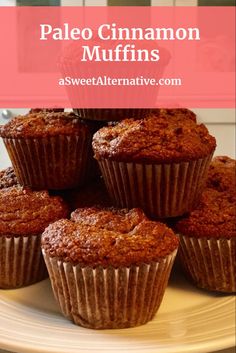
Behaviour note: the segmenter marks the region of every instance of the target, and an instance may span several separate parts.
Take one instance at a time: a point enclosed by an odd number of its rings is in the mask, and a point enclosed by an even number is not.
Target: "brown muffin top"
[[[32,110],[31,108],[29,112],[30,114],[35,113],[42,112],[46,113],[55,112],[64,112],[64,108],[32,108]]]
[[[159,163],[187,161],[205,157],[212,153],[216,146],[215,138],[210,135],[204,124],[198,124],[191,118],[187,115],[181,113],[172,115],[158,115],[153,114],[147,117],[140,119],[126,119],[122,121],[114,126],[105,127],[101,129],[94,135],[93,142],[93,147],[95,154],[95,158],[99,159],[104,158],[126,162],[153,162]]]
[[[14,186],[0,190],[0,235],[18,236],[23,235],[36,235],[42,233],[49,224],[61,218],[65,218],[68,213],[67,207],[60,197],[50,197],[47,191],[32,191],[28,189],[26,190],[19,186]]]
[[[177,231],[185,235],[199,238],[203,237],[212,238],[210,237],[219,238],[229,238],[236,237],[236,193],[231,195],[227,192],[220,192],[213,189],[207,188],[203,193],[201,200],[197,208],[193,211],[192,211],[188,217],[184,218],[178,222],[175,227]]]
[[[216,156],[212,161],[210,165],[208,174],[207,183],[207,187],[213,188],[219,191],[235,190],[236,188],[236,161],[226,156]]]
[[[178,247],[178,239],[175,235],[172,230],[162,223],[154,222],[147,219],[142,210],[138,209],[133,209],[129,211],[125,209],[118,210],[114,209],[101,209],[95,208],[89,208],[79,209],[72,213],[71,220],[60,220],[50,225],[44,232],[42,238],[42,247],[50,257],[56,257],[66,262],[70,262],[74,265],[79,264],[83,266],[96,266],[101,265],[105,267],[111,266],[115,267],[124,266],[129,266],[133,264],[148,263],[153,261],[157,261],[173,252]]]
[[[86,123],[78,119],[74,113],[59,112],[55,112],[49,113],[40,111],[42,112],[28,114],[24,116],[18,116],[14,118],[8,123],[0,127],[0,136],[5,137],[37,137],[52,136],[60,134],[66,135],[77,134],[83,131],[87,131],[92,124]]]
[[[165,117],[172,116],[178,116],[184,118],[190,119],[194,121],[195,122],[197,121],[196,116],[196,114],[190,110],[186,108],[163,108],[158,110],[154,113],[158,116],[167,116]]]
[[[18,183],[15,173],[12,167],[8,167],[7,169],[0,171],[0,189],[6,188],[10,187],[14,185],[17,185]]]

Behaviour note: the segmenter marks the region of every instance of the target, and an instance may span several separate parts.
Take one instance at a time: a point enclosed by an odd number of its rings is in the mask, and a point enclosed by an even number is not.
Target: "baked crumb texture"
[[[33,192],[29,190],[25,190],[19,186],[14,186],[0,189],[0,282],[0,288],[9,289],[13,289],[29,285],[39,281],[47,277],[48,275],[44,261],[41,252],[41,234],[45,228],[52,222],[62,217],[66,217],[68,212],[67,207],[61,199],[57,197],[50,197],[46,191],[38,192]]]
[[[209,171],[207,182],[207,186],[202,195],[200,202],[194,211],[184,218],[176,223],[175,229],[180,235],[180,246],[179,253],[181,262],[187,275],[197,286],[208,290],[232,293],[236,291],[236,210],[235,169],[235,162],[236,161],[224,156],[213,158]]]
[[[74,265],[89,266],[95,267],[100,265],[104,267],[113,266],[113,267],[128,266],[135,264],[155,262],[168,255],[174,251],[178,245],[178,239],[174,234],[172,230],[162,223],[151,221],[147,219],[142,210],[138,209],[133,209],[129,211],[125,209],[103,209],[93,207],[91,208],[78,209],[72,213],[70,220],[60,220],[50,225],[44,232],[42,238],[42,246],[45,251],[51,257],[55,257],[65,262],[69,262]]]
[[[31,108],[29,112],[30,114],[35,113],[43,112],[45,113],[60,112],[64,112],[64,108]]]
[[[236,161],[233,159],[229,157],[225,156],[218,156],[214,158],[213,158],[212,162],[211,162],[208,174],[207,183],[207,187],[215,189],[219,191],[229,191],[227,190],[234,192],[236,191]]]
[[[12,167],[8,167],[7,169],[0,171],[0,189],[7,188],[18,184],[18,182],[14,171]]]
[[[227,239],[234,238],[236,237],[236,211],[235,207],[236,201],[236,192],[231,194],[227,192],[221,192],[215,189],[207,188],[203,192],[199,205],[189,215],[178,222],[176,226],[177,231],[183,234],[198,238],[204,237],[208,239],[213,238],[219,239],[223,237]]]
[[[215,139],[208,132],[207,128],[202,124],[197,124],[195,114],[187,109],[161,109],[142,119],[126,119],[114,125],[105,127],[96,132],[93,138],[93,148],[95,157],[98,161],[109,194],[115,206],[128,208],[141,207],[149,217],[161,219],[180,216],[190,211],[196,207],[205,184],[208,169],[216,144]]]
[[[126,119],[113,126],[104,127],[95,134],[93,140],[93,146],[95,157],[99,160],[105,158],[114,161],[159,164],[186,162],[208,156],[215,150],[216,144],[215,138],[210,135],[204,124],[197,124],[194,113],[184,109],[166,110],[158,111],[142,119]]]
[[[71,220],[61,220],[49,226],[45,231],[42,238],[42,249],[51,280],[54,293],[64,315],[78,325],[89,328],[98,329],[123,328],[136,326],[144,324],[153,318],[161,303],[169,277],[178,245],[178,239],[171,230],[163,224],[149,221],[141,210],[136,209],[130,210],[101,209],[101,208],[89,208],[79,209],[72,213]]]
[[[0,235],[15,236],[24,236],[42,233],[48,225],[58,219],[66,217],[68,213],[67,207],[61,198],[49,196],[48,191],[32,191],[28,189],[26,190],[19,186],[14,186],[0,190]]]
[[[39,190],[49,189],[54,190],[69,189],[78,187],[99,174],[97,162],[94,159],[91,144],[93,134],[101,125],[95,122],[85,122],[79,119],[72,113],[39,111],[39,112],[17,117],[13,119],[7,124],[0,128],[0,136],[2,136],[17,177],[21,185]]]
[[[4,138],[33,138],[49,136],[64,135],[70,135],[72,134],[77,135],[81,130],[85,132],[88,128],[87,125],[82,122],[77,118],[75,114],[71,113],[61,112],[50,112],[43,110],[39,110],[37,109],[31,113],[13,118],[10,122],[0,127],[0,136]]]

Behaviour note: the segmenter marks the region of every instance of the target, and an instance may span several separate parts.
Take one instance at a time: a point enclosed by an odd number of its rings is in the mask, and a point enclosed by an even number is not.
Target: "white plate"
[[[0,348],[24,353],[31,352],[81,353],[116,352],[128,353],[133,352],[138,353],[189,352],[193,353],[210,352],[234,346],[235,342],[235,296],[212,294],[196,289],[191,285],[179,274],[174,273],[172,277],[160,309],[154,320],[146,325],[131,329],[98,331],[86,329],[76,326],[62,317],[54,300],[49,281],[47,280],[26,288],[15,290],[0,290]]]

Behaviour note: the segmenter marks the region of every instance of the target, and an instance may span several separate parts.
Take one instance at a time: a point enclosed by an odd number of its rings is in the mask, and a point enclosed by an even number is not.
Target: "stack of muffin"
[[[49,274],[55,296],[64,315],[78,325],[95,329],[132,327],[146,323],[154,317],[161,303],[167,284],[180,239],[180,256],[184,269],[196,284],[203,288],[228,292],[235,292],[235,236],[233,204],[235,200],[235,193],[228,186],[234,182],[235,162],[226,158],[213,162],[207,179],[210,164],[216,145],[214,137],[210,136],[205,125],[197,123],[195,114],[187,109],[163,109],[155,111],[135,111],[129,114],[137,117],[123,119],[128,113],[124,110],[87,110],[82,113],[77,110],[77,114],[38,109],[25,116],[19,116],[0,128],[0,135],[4,141],[14,168],[0,173],[0,261],[1,267],[0,288],[17,288],[43,279],[46,273],[40,250],[40,241],[42,232],[42,252]],[[227,190],[217,191],[218,186],[223,187],[226,173],[222,163],[229,165]],[[163,223],[177,217],[179,221],[174,222],[174,231]],[[225,206],[224,215],[220,214],[219,199]],[[205,213],[210,215],[207,226],[202,217]],[[68,218],[68,208],[74,212]],[[222,233],[216,221],[222,225]],[[111,119],[122,121],[110,123]],[[214,281],[211,272],[216,276]]]

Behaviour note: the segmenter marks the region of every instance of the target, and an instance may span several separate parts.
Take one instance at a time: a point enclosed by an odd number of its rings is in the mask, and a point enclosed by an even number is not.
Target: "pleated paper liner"
[[[41,236],[39,235],[12,237],[14,236],[9,237],[2,235],[0,237],[0,288],[5,289],[14,289],[29,285],[40,281],[48,277],[47,270],[41,252],[40,241],[41,243]]]
[[[117,121],[128,118],[142,118],[151,113],[152,109],[150,108],[115,108],[111,109],[107,108],[79,108],[84,106],[83,102],[89,102],[92,98],[86,88],[85,86],[83,90],[81,88],[77,90],[75,86],[65,86],[67,93],[69,99],[72,107],[77,107],[73,109],[73,110],[76,115],[83,119],[102,121]],[[67,64],[65,63],[60,65],[61,71],[64,77],[83,77],[91,76],[91,70],[89,67],[85,68],[86,72],[81,73],[81,71],[78,67],[79,63],[78,62],[74,63],[71,62]],[[120,90],[120,94],[122,97],[122,104],[129,107],[136,106],[127,96],[122,90],[122,86]],[[98,87],[98,89],[96,92],[98,99],[97,99],[101,104],[104,100],[104,95],[102,87]],[[163,68],[159,68],[161,71],[156,73],[156,77],[161,77],[162,71],[163,73]],[[93,73],[93,77],[98,77],[102,75],[98,70],[97,73]],[[156,87],[154,95],[155,95],[155,100],[158,96],[158,87]],[[150,72],[143,72],[143,75],[148,77],[150,76]],[[144,99],[143,95],[140,95],[139,100],[140,102]],[[107,76],[109,76],[109,65],[107,69]],[[123,76],[121,72],[119,72],[119,76]],[[123,75],[125,78],[126,74],[124,71]],[[111,77],[113,74],[111,71]],[[136,102],[135,98],[134,102]]]
[[[79,109],[73,109],[75,114],[79,116],[81,119],[85,119],[103,121],[117,121],[128,118],[143,118],[148,115],[151,111],[151,109],[81,109],[77,108]]]
[[[196,286],[207,290],[223,292],[229,293],[236,292],[236,238],[226,239],[217,239],[197,238],[180,235],[180,242],[179,255],[182,266],[187,275]]]
[[[212,154],[204,158],[187,162],[167,164],[148,164],[119,162],[106,159],[102,159],[98,160],[102,174],[111,198],[117,207],[123,207],[128,208],[139,207],[143,209],[148,216],[156,218],[163,218],[180,216],[192,210],[197,204],[203,190],[207,173],[212,156]]]
[[[94,268],[90,267],[73,266],[69,263],[60,261],[56,258],[51,258],[43,251],[44,257],[49,273],[54,294],[64,316],[71,320],[76,324],[87,328],[98,329],[126,328],[145,324],[153,318],[157,311],[161,303],[168,281],[171,269],[176,255],[176,251],[160,261],[147,264],[134,265],[129,267],[112,268],[114,267],[103,268],[102,265]]]
[[[80,136],[68,136],[60,135],[51,137],[33,138],[4,138],[4,142],[13,165],[16,174],[20,184],[24,186],[28,186],[34,189],[67,189],[74,188],[83,184],[90,173],[93,165],[93,160],[91,144],[92,134],[88,137],[82,130]]]

